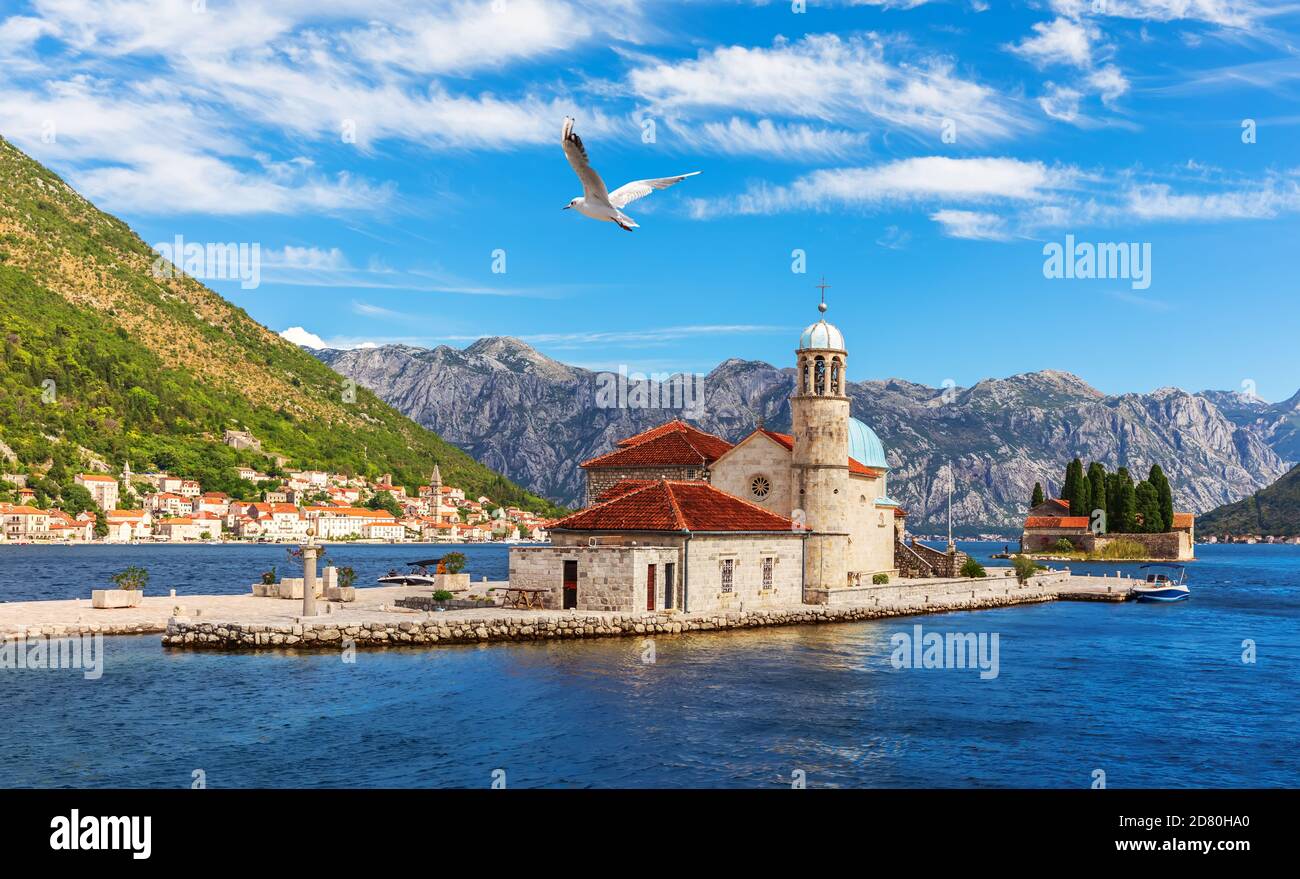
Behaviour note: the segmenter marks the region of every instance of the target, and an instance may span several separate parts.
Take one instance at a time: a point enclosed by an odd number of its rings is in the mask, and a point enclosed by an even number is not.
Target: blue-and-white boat
[[[1168,603],[1188,599],[1191,593],[1185,582],[1185,567],[1180,565],[1166,564],[1149,564],[1142,566],[1140,570],[1147,571],[1145,582],[1133,588],[1134,597],[1139,601]],[[1173,576],[1166,572],[1174,572]]]

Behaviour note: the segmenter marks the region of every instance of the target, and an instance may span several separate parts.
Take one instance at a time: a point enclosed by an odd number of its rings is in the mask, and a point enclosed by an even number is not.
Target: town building
[[[99,508],[106,511],[117,507],[119,496],[119,487],[117,479],[112,476],[100,474],[77,474],[74,478],[74,482],[87,490]]]

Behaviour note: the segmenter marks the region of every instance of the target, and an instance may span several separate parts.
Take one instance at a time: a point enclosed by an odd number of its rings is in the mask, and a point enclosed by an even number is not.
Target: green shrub
[[[1141,559],[1149,556],[1149,552],[1144,545],[1136,541],[1121,538],[1117,538],[1107,543],[1098,554],[1101,559],[1108,560]]]
[[[889,583],[889,575],[884,573],[877,573],[872,576],[872,585],[883,585]]]
[[[1053,546],[1054,551],[1063,552],[1072,552],[1076,550],[1075,546],[1068,538],[1062,537]]]
[[[1017,580],[1022,584],[1026,583],[1028,579],[1041,570],[1047,570],[1045,566],[1030,558],[1023,555],[1016,555],[1012,560],[1013,566]]]
[[[982,578],[986,576],[986,571],[983,565],[973,558],[968,557],[960,569],[961,576],[969,578]]]
[[[447,601],[453,599],[453,594],[446,590],[437,590],[433,592],[432,597],[435,601]]]
[[[442,562],[448,574],[458,574],[464,569],[466,562],[466,558],[463,553],[457,552],[452,552],[442,557]]]
[[[342,588],[348,588],[354,585],[356,577],[356,573],[354,569],[348,565],[337,570],[338,585]]]
[[[261,577],[261,582],[265,585],[272,585],[276,583],[277,577],[277,570],[275,566],[274,566],[268,571],[262,572]]]
[[[131,566],[116,574],[112,575],[111,579],[118,588],[125,590],[143,590],[148,582],[149,574],[145,568],[137,566]]]

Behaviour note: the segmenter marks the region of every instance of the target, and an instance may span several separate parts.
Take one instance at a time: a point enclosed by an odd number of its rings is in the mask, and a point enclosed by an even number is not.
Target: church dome
[[[865,466],[885,470],[889,469],[883,445],[880,439],[872,429],[860,420],[851,417],[848,424],[849,446],[849,456]]]
[[[843,335],[838,328],[823,319],[803,330],[800,340],[800,349],[832,349],[846,352]]]

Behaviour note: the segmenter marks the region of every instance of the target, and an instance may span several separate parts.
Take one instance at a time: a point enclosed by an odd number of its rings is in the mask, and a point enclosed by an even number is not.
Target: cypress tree
[[[1137,529],[1137,499],[1134,484],[1126,467],[1120,467],[1119,476],[1118,504],[1116,529],[1122,533],[1134,533]]]
[[[1096,510],[1100,510],[1107,516],[1109,515],[1107,509],[1107,476],[1104,466],[1097,462],[1093,462],[1088,468],[1088,477],[1091,493],[1089,515],[1091,516]]]
[[[1165,474],[1158,464],[1153,464],[1150,470],[1148,480],[1156,490],[1161,518],[1165,531],[1173,529],[1173,503],[1171,486]]]
[[[1073,512],[1080,481],[1083,475],[1082,461],[1076,457],[1067,466],[1060,497],[1070,503],[1071,512]]]
[[[1071,516],[1090,516],[1091,488],[1087,475],[1081,475],[1077,484],[1075,495],[1071,499]]]
[[[1157,490],[1149,481],[1142,481],[1136,486],[1135,494],[1137,513],[1141,520],[1141,531],[1148,533],[1158,533],[1164,531],[1164,525],[1162,521]]]
[[[1040,505],[1045,502],[1045,499],[1042,487],[1039,482],[1035,482],[1030,505],[1031,509]]]

